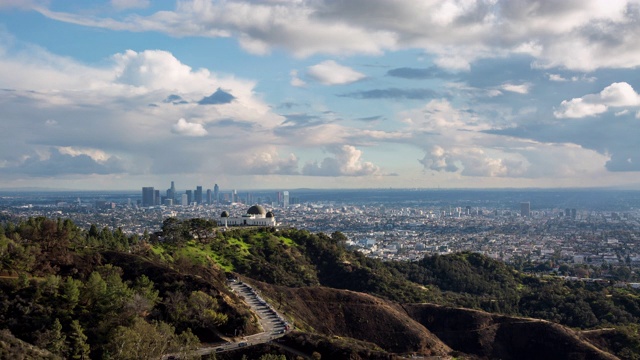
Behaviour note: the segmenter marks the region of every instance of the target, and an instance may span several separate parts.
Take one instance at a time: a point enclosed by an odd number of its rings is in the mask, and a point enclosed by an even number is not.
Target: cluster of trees
[[[101,252],[108,250],[126,253],[138,251],[143,252],[151,245],[136,236],[125,236],[120,229],[98,231],[95,226],[83,231],[68,220],[54,220],[43,218],[31,218],[16,224],[8,223],[0,225],[0,325],[18,338],[48,351],[55,356],[73,359],[156,359],[167,353],[177,353],[182,358],[188,358],[191,351],[200,345],[200,341],[194,332],[215,332],[230,320],[219,300],[219,295],[207,288],[195,289],[174,278],[166,278],[159,286],[144,274],[124,273],[123,269],[106,261]],[[233,318],[233,322],[241,324],[247,320]],[[152,275],[162,280],[164,275],[156,272]],[[171,268],[163,268],[168,274]]]
[[[79,229],[70,220],[32,218],[15,224],[7,222],[0,227],[0,299],[0,324],[17,337],[67,358],[97,358],[128,359],[152,357],[169,352],[186,353],[200,342],[195,334],[248,327],[250,316],[233,309],[214,288],[219,285],[200,286],[202,282],[187,283],[179,278],[180,272],[196,275],[201,279],[210,277],[212,269],[194,263],[182,268],[177,260],[184,251],[193,248],[220,265],[257,280],[285,286],[324,286],[370,293],[398,302],[428,302],[545,319],[578,328],[590,328],[614,325],[630,326],[640,322],[640,292],[606,283],[566,282],[557,278],[531,276],[505,264],[474,253],[461,253],[443,256],[429,256],[417,262],[382,262],[345,248],[346,237],[342,233],[314,234],[304,230],[260,228],[217,231],[215,222],[203,219],[166,219],[159,234],[126,235],[119,229]],[[154,269],[134,266],[126,259],[117,265],[109,263],[107,254],[121,254],[154,263]],[[191,261],[183,256],[181,261]]]

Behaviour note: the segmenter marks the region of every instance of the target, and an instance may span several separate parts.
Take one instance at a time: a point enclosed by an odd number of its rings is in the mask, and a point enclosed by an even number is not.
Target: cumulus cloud
[[[424,156],[418,160],[426,172],[440,173],[463,177],[509,178],[519,179],[565,178],[599,173],[604,171],[609,155],[568,142],[545,142],[511,136],[507,131],[499,134],[493,131],[491,119],[465,108],[457,108],[448,101],[442,99],[429,101],[424,107],[399,113],[399,117],[406,126],[405,130],[411,137],[401,139],[405,143],[410,143],[424,151]]]
[[[361,161],[362,151],[357,149],[353,146],[347,145],[330,147],[326,150],[335,156],[327,157],[320,162],[309,162],[305,164],[302,170],[302,175],[313,176],[368,176],[377,174],[381,171],[379,167],[370,162]]]
[[[249,154],[228,154],[225,161],[227,165],[226,167],[230,173],[241,175],[299,175],[299,161],[296,155],[290,152],[289,157],[281,158],[275,147],[270,146],[258,150]]]
[[[125,167],[122,161],[118,158],[93,149],[75,149],[68,147],[62,147],[58,148],[48,148],[35,154],[26,155],[15,161],[4,161],[4,166],[0,166],[0,173],[7,174],[23,174],[34,177],[52,177],[69,174],[82,174],[86,175],[91,174],[106,174],[121,173],[125,171]]]
[[[204,128],[202,124],[197,123],[193,123],[187,122],[184,118],[180,118],[177,123],[172,126],[172,132],[176,134],[181,135],[196,137],[206,136],[208,133],[206,129]]]
[[[312,78],[325,85],[340,85],[352,83],[365,78],[365,75],[345,66],[339,64],[332,60],[328,60],[307,68],[307,74]]]
[[[590,94],[580,98],[574,98],[568,101],[566,100],[562,101],[559,109],[554,112],[554,116],[558,118],[581,118],[589,116],[594,116],[606,112],[609,107],[635,107],[640,106],[640,96],[627,82],[613,83],[605,88],[599,94]]]
[[[150,50],[137,52],[129,50],[109,57],[93,66],[48,52],[44,49],[9,38],[0,33],[0,81],[4,89],[0,90],[0,112],[3,118],[3,130],[0,134],[0,162],[14,178],[27,178],[36,176],[38,165],[44,169],[55,160],[70,166],[59,166],[51,174],[98,174],[106,176],[125,172],[129,175],[210,172],[227,170],[216,156],[201,156],[211,152],[212,147],[224,148],[231,153],[251,154],[245,143],[260,145],[282,142],[273,131],[286,119],[274,112],[255,90],[255,81],[187,66],[168,51]],[[225,106],[201,106],[197,102],[213,94],[211,101]],[[50,160],[44,160],[32,154],[34,150],[51,153]],[[109,161],[103,162],[99,153],[109,154]],[[172,152],[166,152],[167,143],[172,145]]]
[[[35,7],[45,16],[58,20],[88,26],[131,31],[159,31],[176,36],[235,37],[246,51],[262,55],[274,48],[283,48],[298,56],[304,57],[316,54],[379,54],[390,50],[420,48],[436,56],[435,63],[444,68],[467,70],[476,59],[501,57],[510,54],[526,54],[534,57],[536,66],[541,68],[562,67],[575,70],[590,71],[600,68],[633,68],[640,65],[640,47],[635,36],[640,28],[639,18],[640,10],[633,0],[606,2],[599,0],[538,1],[534,3],[523,0],[422,2],[418,1],[401,1],[391,2],[380,0],[269,2],[238,1],[191,0],[179,2],[174,11],[162,11],[146,16],[130,16],[122,20],[94,17],[54,11],[44,7]]]

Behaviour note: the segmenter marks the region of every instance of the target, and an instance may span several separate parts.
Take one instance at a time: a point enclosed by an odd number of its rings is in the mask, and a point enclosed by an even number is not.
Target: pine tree
[[[84,331],[78,320],[73,320],[71,324],[71,332],[69,335],[69,354],[68,358],[73,359],[88,360],[90,352],[90,346],[87,342],[87,337],[84,333]]]

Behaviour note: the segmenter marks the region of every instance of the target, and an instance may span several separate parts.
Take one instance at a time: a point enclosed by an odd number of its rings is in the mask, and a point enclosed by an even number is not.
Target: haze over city
[[[138,189],[147,185],[164,189],[168,182],[243,189],[345,188],[498,188],[597,187],[638,189],[640,121],[637,68],[640,63],[640,8],[635,1],[301,1],[149,1],[145,0],[77,1],[0,0],[0,188],[107,189]]]

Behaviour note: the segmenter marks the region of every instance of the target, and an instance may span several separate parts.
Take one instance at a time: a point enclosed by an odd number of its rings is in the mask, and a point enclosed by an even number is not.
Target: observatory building
[[[276,226],[277,224],[274,215],[271,211],[267,212],[261,205],[252,205],[247,211],[247,213],[239,217],[231,217],[228,211],[223,211],[220,216],[219,224],[226,226]]]

